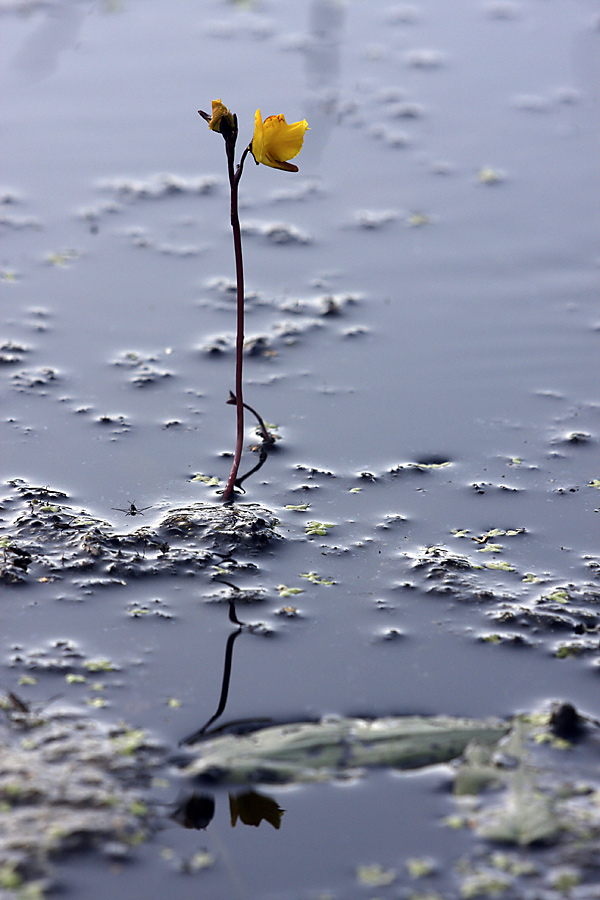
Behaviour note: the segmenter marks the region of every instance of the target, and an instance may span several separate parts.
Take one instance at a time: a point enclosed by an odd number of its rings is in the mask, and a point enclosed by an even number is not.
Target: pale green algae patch
[[[432,718],[413,716],[370,720],[354,718],[333,718],[314,723],[297,723],[266,728],[244,736],[228,735],[203,741],[196,746],[197,757],[185,769],[186,775],[214,782],[234,783],[263,782],[281,783],[290,782],[298,783],[315,782],[352,776],[369,767],[387,767],[410,769],[451,761],[460,756],[471,742],[493,746],[509,731],[509,724],[496,720],[482,721],[441,716]]]

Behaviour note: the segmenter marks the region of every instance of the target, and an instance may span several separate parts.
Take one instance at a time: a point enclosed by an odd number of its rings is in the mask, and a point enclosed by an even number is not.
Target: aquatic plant
[[[224,137],[231,196],[231,213],[236,271],[237,296],[236,370],[234,395],[237,414],[237,437],[232,468],[222,498],[225,503],[233,498],[243,448],[244,406],[242,387],[243,348],[244,340],[244,282],[241,234],[238,210],[238,188],[247,154],[251,153],[256,163],[290,172],[298,172],[298,167],[288,161],[299,154],[308,125],[305,120],[288,124],[282,114],[270,116],[263,121],[260,110],[256,110],[254,135],[250,143],[244,150],[237,165],[235,163],[235,150],[238,134],[237,117],[219,100],[212,101],[212,115],[199,109],[199,113],[213,131],[218,132]]]

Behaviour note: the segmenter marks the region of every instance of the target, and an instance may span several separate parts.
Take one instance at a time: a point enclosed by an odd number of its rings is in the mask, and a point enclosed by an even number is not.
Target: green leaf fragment
[[[579,656],[580,651],[580,647],[576,645],[564,645],[559,647],[555,654],[557,658],[562,659]]]
[[[324,523],[316,521],[309,521],[306,526],[306,534],[309,536],[327,536],[327,530],[335,527],[333,523]]]
[[[504,180],[504,176],[500,171],[488,166],[483,166],[477,174],[477,179],[481,184],[488,185],[494,185],[500,183]]]
[[[456,814],[445,817],[442,821],[442,825],[443,825],[454,830],[459,830],[465,828],[468,824],[468,820],[466,817]]]
[[[383,887],[391,884],[397,879],[397,874],[395,870],[391,869],[386,870],[381,865],[376,863],[376,864],[361,866],[357,867],[356,872],[357,881],[361,884],[368,887]]]
[[[324,578],[320,578],[314,571],[309,573],[305,573],[300,575],[300,577],[304,578],[315,584],[331,586],[330,585],[337,583],[333,580],[328,580]]]
[[[218,477],[214,476],[205,475],[197,474],[190,479],[194,482],[201,482],[205,484],[210,487],[217,486],[220,482]]]
[[[101,697],[95,697],[93,698],[87,698],[86,702],[90,707],[95,708],[105,708],[108,704],[107,700]]]
[[[600,489],[600,479],[593,479],[589,484],[589,486],[598,489]]]
[[[557,750],[564,751],[572,749],[573,745],[565,739],[556,737],[553,733],[550,732],[536,733],[532,737],[534,743],[541,745],[546,744]]]
[[[83,664],[86,669],[91,672],[108,672],[117,671],[118,667],[108,659],[102,659],[90,660],[86,660]]]
[[[425,858],[411,858],[406,861],[406,866],[409,874],[412,878],[416,879],[432,875],[436,869],[435,863],[429,858],[423,857]]]
[[[538,866],[530,860],[522,859],[513,854],[500,852],[495,852],[490,855],[489,861],[491,866],[495,868],[513,875],[517,877],[534,875],[539,872]]]
[[[497,562],[489,562],[485,564],[485,567],[490,569],[506,571],[510,572],[514,572],[515,568],[508,563],[504,561],[499,561]]]
[[[493,898],[500,897],[506,893],[511,886],[511,882],[509,878],[486,872],[481,872],[470,875],[464,879],[460,887],[460,895],[463,900],[472,900],[472,898]]]
[[[310,505],[308,502],[304,504],[292,505],[286,505],[284,508],[288,510],[297,511],[305,511],[309,509]]]
[[[145,733],[143,729],[128,729],[122,733],[115,735],[111,739],[116,752],[125,756],[131,756],[144,745],[146,737]]]
[[[451,533],[456,537],[460,538],[465,537],[469,534],[469,529],[460,529],[454,528]]]
[[[18,872],[14,864],[10,863],[5,863],[0,868],[0,887],[6,890],[15,890],[19,888],[22,883],[22,877]]]
[[[131,835],[127,838],[127,842],[130,846],[135,847],[139,846],[146,841],[148,836],[146,832],[140,829],[139,831]]]
[[[563,589],[558,589],[551,594],[543,598],[553,602],[564,604],[569,602],[569,592]]]
[[[551,881],[551,886],[563,896],[568,896],[573,889],[581,884],[582,876],[579,871],[571,869],[565,869],[554,874]]]
[[[198,850],[192,857],[189,862],[189,872],[198,872],[213,867],[216,862],[215,856],[207,851],[203,850]]]
[[[47,254],[45,259],[47,264],[54,266],[61,267],[73,260],[77,259],[78,255],[78,251],[69,249],[61,252],[54,252]]]
[[[16,900],[45,900],[46,895],[45,890],[46,884],[42,881],[40,882],[29,882],[22,886],[16,896]]]
[[[500,552],[504,549],[502,545],[498,544],[486,543],[481,547],[477,548],[477,552]]]
[[[148,808],[144,802],[139,800],[134,800],[130,805],[129,809],[132,814],[138,817],[144,817],[148,815]]]
[[[277,585],[277,589],[281,598],[286,598],[295,595],[303,593],[305,589],[289,587],[283,584]]]

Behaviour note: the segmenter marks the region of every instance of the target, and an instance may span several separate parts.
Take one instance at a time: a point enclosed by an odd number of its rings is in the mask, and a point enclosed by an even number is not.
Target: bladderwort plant
[[[237,417],[237,437],[232,468],[222,498],[225,503],[233,499],[243,447],[244,419],[243,380],[244,310],[244,280],[241,233],[238,210],[238,188],[246,158],[250,152],[256,163],[289,172],[298,172],[298,167],[288,162],[299,154],[308,125],[305,119],[288,125],[283,114],[269,116],[263,121],[260,110],[256,110],[254,134],[250,143],[244,150],[237,165],[235,163],[235,149],[238,136],[237,116],[231,113],[220,100],[212,101],[212,114],[198,111],[211,130],[220,133],[224,139],[231,196],[231,223],[233,234],[237,291],[236,366],[235,381],[235,392],[229,402],[235,401]]]

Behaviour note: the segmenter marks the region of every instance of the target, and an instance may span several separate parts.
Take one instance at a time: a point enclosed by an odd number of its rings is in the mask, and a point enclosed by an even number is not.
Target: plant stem
[[[237,290],[236,370],[235,379],[235,386],[237,421],[237,437],[232,468],[222,498],[223,502],[228,502],[232,499],[243,449],[244,427],[244,406],[242,390],[243,384],[242,374],[243,366],[244,322],[244,283],[241,232],[238,211],[238,187],[246,157],[250,149],[250,145],[245,149],[236,170],[234,161],[235,149],[235,139],[226,142],[229,181],[231,190],[231,224],[233,232]]]
[[[270,446],[275,444],[275,439],[268,430],[264,420],[257,411],[247,403],[243,403],[244,408],[253,414],[257,420],[259,428],[260,435],[264,443]],[[236,397],[234,393],[230,391],[229,399],[225,402],[232,405],[236,405],[237,403]]]

